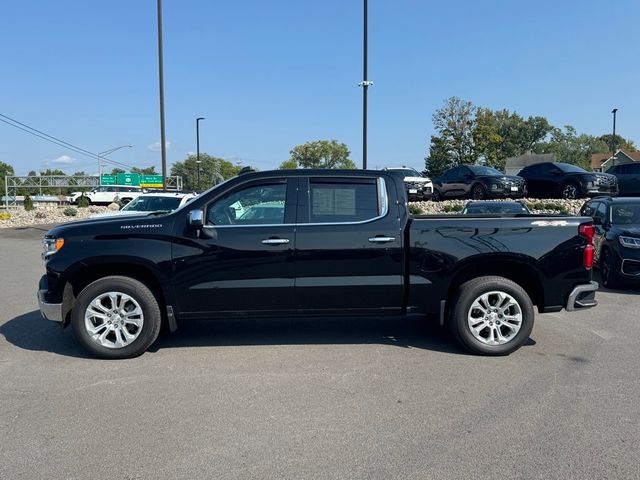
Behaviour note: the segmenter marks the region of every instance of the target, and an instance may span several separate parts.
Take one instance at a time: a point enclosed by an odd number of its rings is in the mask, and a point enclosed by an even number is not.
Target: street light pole
[[[127,148],[132,148],[132,145],[120,145],[122,146],[115,147],[98,153],[97,155],[99,163],[99,185],[101,184],[103,164],[103,158],[108,155],[120,149]]]
[[[164,98],[164,87],[163,64],[162,14],[162,5],[161,0],[157,0],[157,15],[158,51],[159,83],[160,117],[161,141],[162,173],[162,188],[165,189],[166,187],[167,169],[166,156],[165,125]]]
[[[373,85],[373,82],[368,80],[368,0],[364,0],[363,9],[363,81],[358,85],[363,87],[363,148],[362,146],[363,154],[363,169],[367,169],[367,111],[368,87]]]
[[[616,114],[618,110],[617,108],[614,108],[611,113],[613,114],[613,126],[612,147],[612,156],[615,155],[616,151]]]
[[[201,165],[200,156],[200,151],[199,128],[199,121],[206,119],[203,117],[197,117],[196,120],[196,148],[197,146],[196,152],[197,174],[197,186],[196,190],[199,191],[200,189],[200,163]]]

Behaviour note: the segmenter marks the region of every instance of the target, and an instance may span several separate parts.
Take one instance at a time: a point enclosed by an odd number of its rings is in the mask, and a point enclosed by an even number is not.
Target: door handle
[[[375,237],[371,237],[367,240],[372,243],[384,243],[391,242],[395,241],[395,237],[383,236],[377,236]]]
[[[289,239],[274,238],[270,238],[268,239],[263,239],[260,243],[267,245],[274,245],[287,244],[290,242]]]

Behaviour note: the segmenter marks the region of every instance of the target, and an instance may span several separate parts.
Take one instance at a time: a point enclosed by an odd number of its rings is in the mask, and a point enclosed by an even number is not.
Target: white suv
[[[430,200],[433,194],[433,184],[430,178],[424,176],[413,168],[403,166],[401,167],[392,167],[384,168],[385,171],[394,171],[404,173],[404,181],[409,201],[424,200]]]
[[[169,212],[173,211],[187,203],[198,195],[194,193],[174,192],[154,192],[141,195],[127,204],[120,210],[105,212],[91,215],[90,218],[97,218],[126,215],[144,215],[153,212]]]
[[[118,185],[104,185],[95,188],[88,192],[84,192],[84,195],[88,199],[91,204],[110,204],[117,200],[124,204],[128,203],[147,191],[143,188],[138,186]],[[83,192],[73,192],[68,198],[69,203],[75,204],[83,193]]]

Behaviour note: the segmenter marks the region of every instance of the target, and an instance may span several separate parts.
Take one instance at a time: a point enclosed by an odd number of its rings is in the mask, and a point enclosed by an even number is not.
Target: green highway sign
[[[162,175],[142,175],[140,179],[139,185],[143,187],[153,187],[162,188]]]
[[[117,173],[117,185],[129,185],[136,186],[140,185],[140,175],[136,173]]]
[[[114,185],[118,182],[117,181],[116,175],[102,175],[100,182],[100,185]]]

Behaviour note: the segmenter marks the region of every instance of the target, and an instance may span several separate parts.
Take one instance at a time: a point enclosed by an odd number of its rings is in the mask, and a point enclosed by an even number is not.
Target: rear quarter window
[[[364,221],[375,218],[380,215],[378,197],[378,187],[375,179],[357,179],[342,181],[338,181],[334,179],[315,179],[311,178],[309,183],[310,207],[309,223],[335,223]]]

